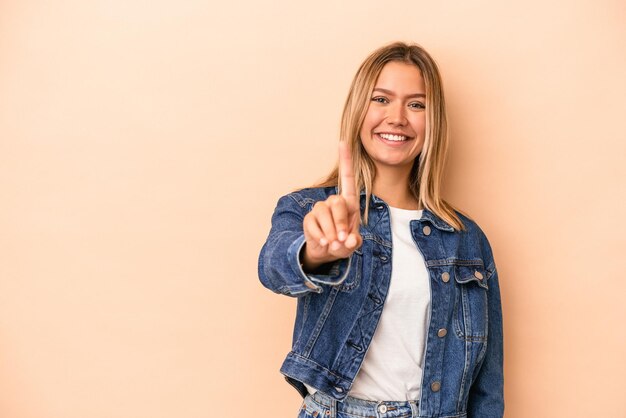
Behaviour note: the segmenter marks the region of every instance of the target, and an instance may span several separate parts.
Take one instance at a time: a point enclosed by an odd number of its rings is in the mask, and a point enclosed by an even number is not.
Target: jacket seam
[[[314,329],[308,341],[303,353],[305,357],[309,357],[314,345],[317,340],[333,306],[336,297],[338,292],[339,291],[337,287],[332,287],[329,295],[319,319],[317,321]]]
[[[322,369],[330,375],[342,381],[347,380],[346,378],[332,371],[326,367],[323,366],[318,363],[310,358],[299,354],[292,350],[290,354],[294,357],[299,358],[307,362],[308,363],[312,363],[314,364],[321,369]],[[299,379],[295,377],[290,375],[289,376],[295,379]]]

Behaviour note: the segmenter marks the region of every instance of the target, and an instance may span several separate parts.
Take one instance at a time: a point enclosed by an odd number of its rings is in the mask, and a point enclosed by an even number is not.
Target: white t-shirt
[[[423,365],[422,363],[425,346],[430,307],[430,290],[429,275],[424,260],[411,235],[410,220],[421,218],[422,210],[409,210],[390,207],[390,211],[393,249],[391,283],[380,319],[360,369],[348,395],[358,398],[379,401],[402,401],[419,399]],[[310,393],[315,393],[315,389],[307,385]]]

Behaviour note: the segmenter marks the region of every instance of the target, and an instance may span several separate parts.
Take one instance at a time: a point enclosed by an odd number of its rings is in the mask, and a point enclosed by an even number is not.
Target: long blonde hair
[[[384,66],[390,61],[398,61],[417,66],[420,70],[425,83],[426,93],[426,125],[424,145],[410,172],[409,185],[410,190],[421,206],[426,208],[457,230],[465,230],[465,226],[454,210],[465,214],[445,201],[441,194],[444,167],[448,145],[449,134],[445,102],[441,77],[436,64],[432,57],[419,45],[395,42],[376,50],[362,63],[353,80],[345,103],[341,121],[340,139],[349,143],[352,156],[354,174],[358,192],[365,189],[366,199],[362,222],[367,226],[373,181],[376,175],[375,164],[362,145],[359,133],[364,120],[377,79]],[[323,181],[309,187],[321,187],[338,186],[340,192],[341,188],[339,172],[339,161]]]

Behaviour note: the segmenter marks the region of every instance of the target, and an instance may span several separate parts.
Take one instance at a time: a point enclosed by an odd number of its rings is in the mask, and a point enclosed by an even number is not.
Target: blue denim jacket
[[[273,214],[270,233],[260,252],[258,270],[261,283],[273,292],[297,298],[297,307],[292,347],[279,370],[304,398],[307,392],[304,382],[340,401],[346,397],[359,370],[381,315],[391,279],[392,237],[388,205],[375,195],[371,195],[368,226],[360,225],[363,244],[350,257],[327,264],[313,274],[305,274],[299,262],[299,254],[304,244],[303,219],[315,203],[337,193],[337,187],[303,189],[281,197]],[[502,417],[504,409],[503,386],[503,338],[501,304],[498,277],[491,248],[485,235],[475,222],[457,212],[466,226],[467,231],[457,231],[429,210],[424,208],[421,219],[410,221],[413,239],[424,258],[430,277],[431,305],[424,357],[421,396],[419,402],[419,417]],[[365,191],[360,196],[362,214],[365,206]]]

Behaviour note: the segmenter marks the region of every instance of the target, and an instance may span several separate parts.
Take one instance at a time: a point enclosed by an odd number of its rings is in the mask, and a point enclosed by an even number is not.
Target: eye
[[[413,102],[409,104],[409,106],[415,109],[425,109],[425,105],[423,103],[419,102]]]
[[[378,97],[374,97],[370,100],[380,103],[388,103],[388,99],[382,96],[376,96]]]

